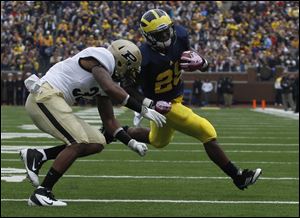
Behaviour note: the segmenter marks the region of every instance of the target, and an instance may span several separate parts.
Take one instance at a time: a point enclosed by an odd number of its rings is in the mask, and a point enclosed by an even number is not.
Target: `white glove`
[[[133,151],[137,152],[140,156],[144,156],[146,153],[148,149],[147,145],[144,143],[139,142],[134,139],[131,139],[128,144],[128,148],[129,146]]]
[[[140,113],[136,112],[134,112],[134,116],[135,115],[133,119],[133,125],[136,127],[141,127],[141,123],[143,119],[143,117]],[[144,98],[143,103],[142,101],[142,105],[143,105],[149,108],[153,108],[152,107],[154,103],[151,99],[147,98]]]
[[[166,122],[166,117],[158,112],[152,109],[145,107],[147,106],[142,106],[142,108],[141,115],[146,118],[153,121],[158,127],[162,127]]]
[[[143,117],[140,113],[136,112],[134,112],[133,125],[136,127],[141,127],[141,124]]]

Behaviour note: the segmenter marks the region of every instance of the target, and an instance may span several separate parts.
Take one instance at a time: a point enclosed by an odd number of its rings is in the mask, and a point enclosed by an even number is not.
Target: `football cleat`
[[[30,197],[28,200],[28,205],[31,206],[67,206],[67,203],[63,202],[64,201],[56,200],[54,197],[54,196],[51,191],[43,187],[39,186]]]
[[[39,186],[39,179],[38,177],[39,171],[43,163],[42,158],[43,158],[43,154],[36,149],[22,149],[20,152],[20,157],[21,159],[24,163],[27,173],[27,177],[35,188]]]
[[[243,190],[246,188],[250,185],[254,184],[262,173],[262,170],[259,168],[257,168],[257,169],[253,171],[253,170],[244,169],[243,171],[241,170],[240,169],[237,176],[234,180],[234,184],[241,190]]]

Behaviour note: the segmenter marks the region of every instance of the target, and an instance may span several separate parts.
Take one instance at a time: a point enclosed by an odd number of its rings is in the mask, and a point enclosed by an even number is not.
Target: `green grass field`
[[[10,133],[27,133],[31,136],[42,132],[31,127],[32,123],[23,107],[14,107],[2,106],[1,111],[1,217],[45,217],[49,216],[66,217],[120,217],[148,216],[185,217],[189,216],[204,217],[213,216],[228,217],[299,217],[299,125],[297,120],[259,113],[246,109],[226,109],[216,110],[194,109],[195,112],[205,117],[213,123],[218,133],[220,143],[232,161],[242,168],[263,168],[263,173],[257,183],[244,191],[237,189],[229,178],[215,165],[209,159],[201,143],[194,139],[178,132],[175,133],[173,142],[163,149],[156,149],[149,145],[149,151],[145,157],[140,157],[120,143],[114,143],[106,147],[102,153],[79,159],[75,162],[54,188],[55,197],[68,203],[67,207],[59,208],[29,207],[26,202],[34,189],[25,177],[23,165],[18,156],[18,150],[26,146],[37,147],[54,146],[62,143],[52,138],[17,137]],[[131,124],[133,113],[127,109],[118,113],[118,118],[122,124]],[[48,160],[40,171],[40,180],[42,180],[53,162]],[[75,111],[79,112],[89,109],[76,107]],[[95,122],[98,118],[91,117]],[[144,127],[148,123],[143,121]]]

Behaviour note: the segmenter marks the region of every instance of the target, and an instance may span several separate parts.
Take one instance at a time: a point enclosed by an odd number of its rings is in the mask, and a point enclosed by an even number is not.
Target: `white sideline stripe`
[[[93,178],[112,179],[183,179],[187,180],[208,179],[217,180],[232,179],[228,177],[215,177],[195,176],[185,176],[187,177],[181,176],[133,176],[125,175],[121,176],[107,175],[63,175],[63,177],[68,178]],[[299,180],[299,178],[293,177],[260,177],[259,180],[275,180],[273,181],[282,180]],[[47,176],[45,175],[41,175],[42,177]]]
[[[299,144],[293,143],[288,143],[284,144],[280,143],[276,144],[277,143],[221,143],[221,145],[234,146],[261,146],[282,147],[295,146],[299,147]],[[42,141],[44,140],[39,141],[35,141],[13,140],[1,140],[5,143],[22,143],[35,144],[33,143],[40,144],[59,144],[59,142],[53,141]],[[203,143],[197,142],[172,142],[168,145],[170,146],[175,145],[200,145]],[[120,142],[114,142],[111,144],[123,144]],[[26,146],[27,148],[27,145],[17,145],[20,146]],[[13,145],[4,145],[7,146],[15,146]]]
[[[266,150],[268,151],[260,150],[226,150],[227,153],[290,153],[288,154],[295,153],[299,153],[299,151],[294,151],[288,150],[282,151]],[[18,153],[20,149],[25,148],[37,148],[33,146],[15,146],[1,145],[1,153]],[[205,150],[183,150],[185,149],[180,150],[176,149],[168,150],[157,150],[151,149],[150,152],[173,152],[190,153],[201,152],[205,152]],[[108,148],[103,151],[104,152],[132,152],[131,150],[127,149],[110,149]],[[48,148],[53,146],[44,146],[42,147],[38,147],[41,148]]]
[[[82,160],[78,159],[77,162],[116,162],[141,163],[184,163],[191,164],[196,163],[194,164],[203,163],[212,163],[212,161],[177,161],[159,160],[110,160]],[[299,164],[299,162],[275,162],[257,161],[238,161],[238,163],[257,164],[285,164],[290,165],[295,164]],[[3,159],[2,157],[1,161],[6,162],[18,162],[21,160],[19,159]]]
[[[250,109],[253,111],[263,113],[269,114],[277,116],[289,118],[297,120],[299,120],[299,113],[295,113],[292,111],[285,111],[281,109],[272,108],[260,109],[262,108],[258,108],[256,109]]]
[[[226,150],[227,153],[299,153],[299,151],[271,151],[269,150],[265,151],[261,151],[253,150],[255,151],[249,150]],[[152,149],[148,151],[151,152],[181,152],[188,153],[201,152],[205,152],[205,150],[171,150],[152,150]],[[133,151],[121,149],[107,149],[103,151],[122,152],[131,152]]]
[[[66,202],[74,202],[101,203],[183,203],[188,204],[192,203],[205,204],[299,204],[299,202],[297,201],[230,201],[210,200],[171,200],[151,199],[59,199]],[[28,201],[28,199],[1,199],[1,201],[8,202],[19,202]]]
[[[52,138],[54,137],[46,133],[24,133],[8,132],[2,133],[1,131],[1,139],[10,139],[23,137],[30,138]],[[253,139],[253,136],[222,136],[218,138],[225,139]],[[277,139],[282,139],[282,136],[257,136],[254,138],[259,139],[274,139],[279,138]],[[296,136],[290,136],[286,137],[283,138],[287,139],[298,139],[298,137]],[[90,121],[93,122],[95,121]]]

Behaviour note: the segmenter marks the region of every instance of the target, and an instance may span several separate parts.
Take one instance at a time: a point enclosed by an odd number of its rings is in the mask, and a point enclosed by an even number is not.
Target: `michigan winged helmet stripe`
[[[145,13],[141,19],[141,24],[140,24],[143,31],[147,33],[152,32],[159,31],[165,29],[170,25],[172,24],[172,22],[169,16],[164,11],[157,9],[153,9]]]

